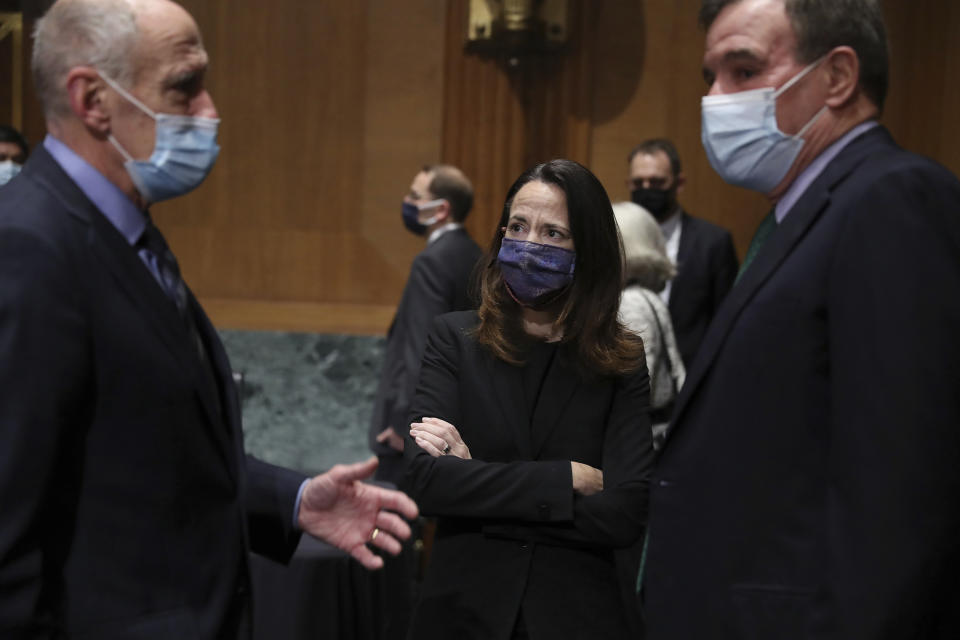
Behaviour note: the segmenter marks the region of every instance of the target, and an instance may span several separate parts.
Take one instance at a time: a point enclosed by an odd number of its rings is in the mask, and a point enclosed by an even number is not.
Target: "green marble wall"
[[[310,473],[321,472],[337,463],[359,461],[371,455],[367,445],[367,432],[385,347],[385,338],[377,337],[276,332],[222,330],[220,334],[234,370],[243,374],[243,397],[245,450],[264,460]]]

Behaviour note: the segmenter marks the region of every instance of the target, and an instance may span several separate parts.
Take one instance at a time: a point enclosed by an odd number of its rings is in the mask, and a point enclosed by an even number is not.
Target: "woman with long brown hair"
[[[629,587],[620,583],[613,551],[637,542],[646,522],[647,486],[653,455],[648,409],[649,385],[641,341],[618,323],[617,310],[623,278],[620,244],[610,202],[601,184],[587,169],[570,160],[554,160],[527,171],[510,187],[496,233],[482,265],[480,310],[443,315],[435,320],[426,346],[406,447],[408,490],[424,514],[438,517],[430,565],[411,624],[411,638],[629,638],[633,614]],[[635,568],[620,569],[622,574],[636,577]]]

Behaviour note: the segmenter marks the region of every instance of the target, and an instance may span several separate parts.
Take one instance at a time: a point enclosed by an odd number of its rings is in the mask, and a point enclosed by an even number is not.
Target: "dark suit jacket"
[[[0,440],[0,635],[4,638],[216,638],[235,629],[250,601],[245,557],[249,548],[281,558],[291,555],[298,537],[293,528],[293,504],[302,476],[243,457],[239,405],[226,355],[211,325],[191,294],[190,302],[215,370],[219,391],[203,385],[199,358],[175,309],[133,249],[42,147],[37,147],[20,176],[0,192]]]
[[[431,561],[411,628],[411,638],[508,639],[521,604],[530,638],[622,638],[626,628],[626,610],[619,591],[612,550],[629,545],[641,536],[646,517],[646,498],[653,453],[648,410],[649,380],[645,366],[635,374],[624,378],[582,380],[562,348],[546,376],[532,420],[528,421],[522,389],[522,370],[498,360],[465,333],[478,322],[474,311],[443,315],[434,322],[428,339],[411,419],[432,415],[455,424],[474,458],[432,457],[408,437],[404,453],[408,463],[408,489],[425,515],[439,517]],[[604,491],[586,498],[572,492],[571,459],[603,469]]]
[[[713,317],[734,282],[738,269],[738,262],[731,235],[726,229],[690,215],[684,211],[681,215],[681,233],[677,259],[677,274],[672,283],[668,307],[670,312],[678,345],[684,364],[689,368]]]
[[[444,233],[415,257],[403,295],[388,333],[386,352],[369,431],[369,442],[372,449],[382,459],[377,478],[399,483],[401,455],[386,444],[376,442],[376,436],[390,425],[402,437],[408,429],[407,418],[418,378],[421,360],[428,330],[433,318],[444,313],[475,308],[476,306],[469,293],[473,271],[482,253],[465,229],[460,228]]]
[[[960,237],[960,183],[940,165],[901,150],[881,127],[853,139],[807,189],[731,292],[714,321],[682,391],[655,476],[651,497],[650,539],[644,595],[651,640],[700,638],[857,639],[954,638],[960,634]]]

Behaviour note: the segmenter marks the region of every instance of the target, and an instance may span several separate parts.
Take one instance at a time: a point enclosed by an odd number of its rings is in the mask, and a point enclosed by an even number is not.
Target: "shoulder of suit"
[[[864,161],[859,170],[872,176],[877,183],[883,184],[886,177],[902,173],[914,173],[956,184],[958,180],[957,176],[948,169],[936,161],[928,157],[903,149],[890,139],[888,144],[883,143],[888,141],[881,137],[878,144],[869,149],[864,155]]]
[[[724,240],[732,235],[730,231],[721,226],[701,218],[693,216],[685,210],[682,215],[684,216],[681,234],[687,232],[688,230],[711,239],[718,240]]]
[[[477,326],[479,320],[476,310],[469,311],[455,311],[438,315],[431,321],[430,334],[436,335],[440,342],[451,344],[455,341],[467,341],[470,330]]]
[[[466,311],[458,311],[450,312],[437,316],[435,322],[455,330],[462,329],[469,329],[475,327],[479,321],[478,315],[476,310],[470,310]]]
[[[434,242],[429,245],[425,250],[432,247],[438,250],[442,248],[447,249],[455,247],[457,251],[462,251],[467,249],[479,252],[480,248],[464,227],[460,227],[447,232],[442,235]]]
[[[414,260],[431,266],[435,264],[446,271],[450,269],[451,264],[463,264],[471,267],[481,255],[481,250],[464,229],[458,229],[444,234],[434,242],[429,244],[416,256]]]
[[[23,172],[3,187],[0,199],[0,230],[8,229],[38,236],[49,242],[55,242],[69,238],[79,238],[76,232],[85,230],[89,222],[80,215],[71,215],[72,209],[61,200],[62,194],[56,194],[45,188],[27,172]],[[84,213],[80,207],[79,212]]]

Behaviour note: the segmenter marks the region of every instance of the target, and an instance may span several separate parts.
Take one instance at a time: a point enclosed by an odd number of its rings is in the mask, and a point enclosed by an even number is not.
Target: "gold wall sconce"
[[[558,51],[564,48],[568,35],[568,0],[470,0],[470,6],[466,49],[483,54],[501,55],[514,60],[524,54]]]

